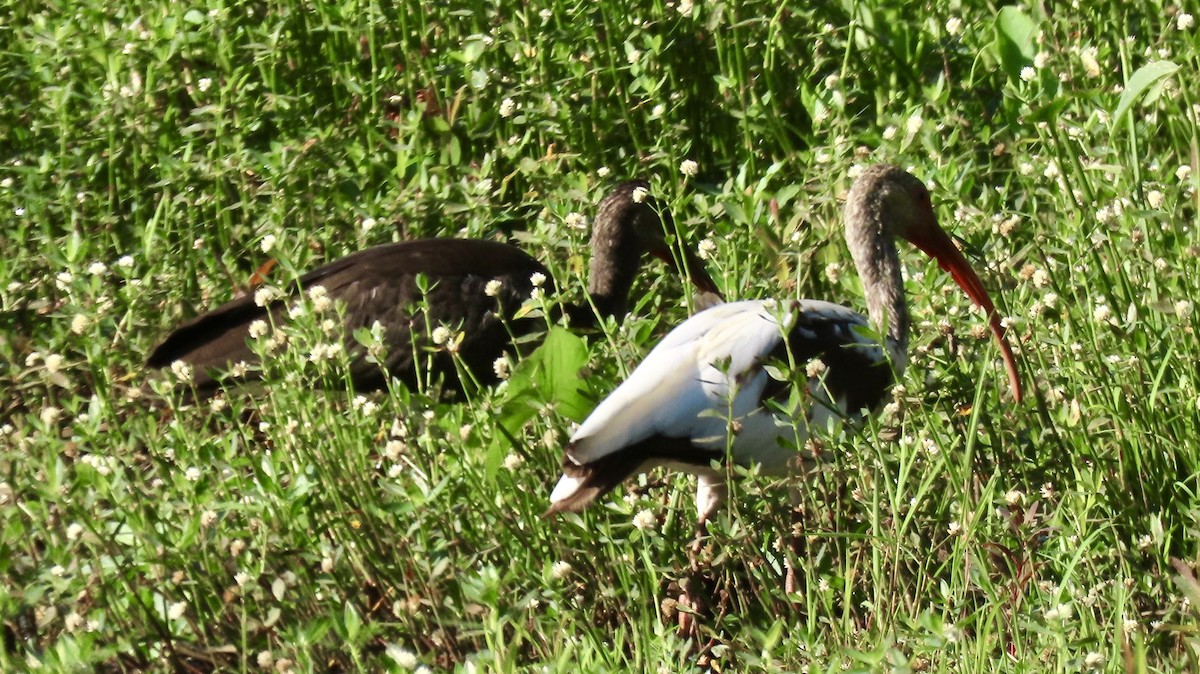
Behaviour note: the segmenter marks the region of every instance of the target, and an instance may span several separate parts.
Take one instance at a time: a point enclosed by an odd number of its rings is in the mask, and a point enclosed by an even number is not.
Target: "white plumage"
[[[813,427],[823,427],[855,410],[843,410],[844,400],[832,401],[818,376],[808,379],[809,409],[782,415],[763,406],[763,394],[771,376],[765,366],[777,358],[782,366],[788,366],[786,341],[794,329],[796,337],[816,341],[820,337],[804,325],[845,326],[838,334],[864,349],[863,355],[879,363],[883,358],[882,350],[855,327],[866,327],[864,318],[843,306],[816,300],[787,301],[761,300],[723,303],[693,316],[669,333],[622,384],[595,409],[572,436],[564,461],[582,467],[646,441],[665,438],[686,440],[695,450],[693,457],[655,455],[653,446],[633,469],[635,474],[663,464],[700,475],[702,489],[696,500],[702,518],[720,501],[723,475],[711,469],[710,460],[729,456],[740,465],[760,464],[764,473],[777,474],[784,472]],[[552,505],[566,502],[585,485],[585,478],[565,472],[551,495]],[[804,372],[804,361],[793,363],[797,372]]]

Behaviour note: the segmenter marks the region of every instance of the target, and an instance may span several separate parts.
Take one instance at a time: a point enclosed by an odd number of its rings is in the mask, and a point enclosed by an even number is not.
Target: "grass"
[[[211,2],[73,2],[9,3],[0,20],[0,248],[0,613],[3,671],[383,671],[896,671],[900,672],[1173,671],[1196,670],[1200,497],[1200,316],[1192,308],[1200,271],[1196,73],[1200,52],[1181,5],[1108,2],[1004,7],[967,0],[948,13],[921,3],[572,3]],[[712,237],[714,274],[729,297],[824,297],[862,307],[840,233],[839,198],[854,167],[880,160],[908,165],[932,187],[942,223],[961,239],[1013,327],[1030,399],[1012,405],[994,349],[944,274],[909,254],[908,285],[918,332],[895,406],[856,435],[828,440],[837,458],[805,478],[795,519],[784,488],[765,479],[741,480],[703,551],[711,570],[691,579],[685,554],[693,519],[688,478],[653,474],[580,517],[540,520],[570,426],[687,313],[680,287],[656,266],[643,276],[632,315],[587,344],[563,332],[505,386],[455,406],[403,388],[367,398],[300,385],[338,375],[337,363],[309,364],[300,345],[269,359],[275,385],[195,408],[172,405],[171,374],[143,371],[144,354],[174,323],[230,297],[269,256],[295,271],[373,243],[432,235],[509,238],[548,264],[568,297],[581,297],[587,233],[567,225],[568,213],[589,214],[610,180],[646,174],[692,239]],[[676,636],[672,602],[683,582],[700,582],[714,601],[695,642]],[[785,596],[780,581],[788,554],[804,579],[799,595]],[[588,365],[588,378],[555,376],[552,358]],[[299,325],[295,344],[322,339],[319,325]],[[637,529],[633,516],[647,509],[657,526]],[[781,543],[798,521],[799,553]],[[683,159],[699,163],[698,176],[680,174]]]

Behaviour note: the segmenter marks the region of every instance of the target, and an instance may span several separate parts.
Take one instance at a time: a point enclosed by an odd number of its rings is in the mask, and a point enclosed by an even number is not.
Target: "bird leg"
[[[694,539],[689,551],[689,575],[681,584],[682,591],[677,603],[686,609],[678,612],[679,636],[694,638],[699,630],[695,618],[701,611],[704,605],[697,592],[701,577],[701,565],[699,559],[708,522],[724,499],[727,492],[727,487],[723,475],[700,475],[696,494],[697,520]]]

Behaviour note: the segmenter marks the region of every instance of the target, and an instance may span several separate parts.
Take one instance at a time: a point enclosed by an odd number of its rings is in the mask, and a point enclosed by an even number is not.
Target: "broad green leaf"
[[[1002,67],[1010,80],[1019,82],[1021,69],[1032,64],[1036,51],[1034,41],[1038,28],[1037,23],[1018,7],[1010,5],[1002,8],[997,15],[995,27],[996,35],[995,45]]]
[[[1152,103],[1161,92],[1162,83],[1179,69],[1179,65],[1168,60],[1148,64],[1138,69],[1130,78],[1127,83],[1111,120],[1114,129],[1130,110],[1135,102],[1145,94],[1146,103]]]

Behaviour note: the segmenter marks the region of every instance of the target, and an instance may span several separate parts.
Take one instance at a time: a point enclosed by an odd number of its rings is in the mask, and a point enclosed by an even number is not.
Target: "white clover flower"
[[[76,612],[73,611],[64,618],[64,626],[68,632],[75,632],[85,624],[84,618]]]
[[[491,279],[486,283],[484,290],[486,296],[490,297],[494,297],[498,296],[502,289],[503,283],[498,279]]]
[[[1045,68],[1049,61],[1049,54],[1043,51],[1039,51],[1035,56],[1033,64],[1035,68],[1040,69]]]
[[[600,178],[605,178],[611,173],[611,169],[605,166],[597,168],[597,176]]]
[[[58,421],[63,411],[59,408],[54,406],[48,406],[43,408],[39,413],[39,420],[45,425],[49,426]]]
[[[216,523],[218,517],[216,512],[212,510],[204,510],[200,516],[200,523],[203,528],[209,528]]]
[[[14,183],[13,177],[4,177],[0,182],[0,188],[7,189],[11,188]]]
[[[81,313],[75,315],[72,319],[70,327],[71,332],[77,335],[84,333],[90,325],[90,318],[86,315]]]
[[[1186,31],[1191,29],[1194,24],[1194,18],[1192,14],[1188,13],[1180,13],[1176,18],[1177,29],[1181,31]]]
[[[256,306],[264,307],[279,297],[279,291],[275,288],[271,286],[263,286],[255,291],[254,299]]]
[[[1045,619],[1050,622],[1059,621],[1065,622],[1070,619],[1073,613],[1073,609],[1069,603],[1061,603],[1047,610],[1044,614]]]
[[[540,272],[533,272],[530,277],[530,283],[535,287],[541,287],[545,282],[547,278],[546,275]]]
[[[132,267],[134,263],[133,257],[129,255],[124,255],[117,260],[117,266],[123,269],[128,269]]]
[[[1030,66],[1026,66],[1021,69],[1020,73],[1020,77],[1022,81],[1029,82],[1033,80],[1037,77],[1036,69]]]
[[[697,255],[703,260],[709,260],[716,251],[717,246],[714,240],[710,237],[709,237],[702,240],[698,245]]]
[[[906,121],[906,130],[909,135],[914,135],[920,131],[923,125],[924,121],[920,113],[915,111]]]
[[[277,242],[277,237],[272,234],[265,234],[260,243],[260,247],[263,253],[269,253],[275,246]]]
[[[588,227],[588,222],[586,217],[576,212],[570,212],[565,218],[565,222],[569,228],[580,230],[584,230]]]
[[[694,177],[698,172],[698,163],[690,159],[681,161],[679,169],[682,174],[687,177]]]
[[[960,522],[956,521],[951,521],[947,527],[948,534],[951,536],[956,536],[961,533],[962,529]]]
[[[248,334],[253,339],[259,339],[267,333],[268,329],[268,325],[266,321],[262,319],[257,319],[252,321],[248,328]],[[258,298],[256,294],[256,304]]]
[[[818,358],[814,358],[806,364],[805,371],[807,378],[819,378],[825,374],[828,368],[822,360]]]
[[[191,381],[193,372],[192,366],[187,362],[180,360],[172,361],[170,368],[175,377],[181,381],[186,382]]]
[[[411,670],[417,667],[418,663],[418,658],[414,653],[394,644],[388,644],[386,648],[386,653],[395,661],[397,665],[403,669]]]
[[[66,534],[68,540],[78,540],[84,531],[84,527],[78,523],[72,523],[67,527]]]
[[[1044,177],[1048,179],[1056,179],[1060,174],[1060,169],[1055,161],[1050,161],[1047,165],[1043,172]]]
[[[253,576],[245,571],[239,571],[234,576],[234,582],[240,587],[244,587],[253,580]]]
[[[633,519],[633,524],[638,530],[645,531],[651,530],[656,528],[658,524],[658,519],[655,513],[649,509],[644,509],[636,513]]]
[[[270,670],[274,668],[275,662],[272,652],[269,650],[262,650],[256,656],[256,663],[259,668],[265,670]]]
[[[569,576],[573,569],[572,565],[565,561],[560,560],[553,563],[551,570],[551,577],[555,580],[562,580]]]
[[[1174,310],[1177,316],[1182,319],[1188,318],[1192,315],[1194,308],[1194,304],[1191,300],[1182,299],[1175,302],[1174,306]]]
[[[52,353],[44,355],[43,364],[47,374],[52,375],[57,374],[61,369],[64,358],[61,354]]]
[[[661,103],[654,105],[651,111],[651,118],[654,119],[660,118],[665,112],[665,105]]]
[[[1157,209],[1161,207],[1165,199],[1165,195],[1159,190],[1152,190],[1146,195],[1147,203],[1152,209]]]
[[[52,575],[56,577],[63,577],[66,573],[66,569],[61,565],[54,565],[48,570]]]
[[[87,270],[89,274],[97,276],[102,275],[108,271],[108,267],[105,263],[98,261],[94,261],[88,266]]]
[[[648,195],[650,193],[645,187],[639,186],[633,190],[632,194],[632,198],[635,203],[642,203]]]
[[[1012,506],[1020,504],[1024,499],[1024,493],[1019,490],[1014,489],[1009,491],[1005,495],[1005,501],[1007,505]]]
[[[186,479],[190,481],[194,482],[199,480],[201,476],[201,472],[199,468],[194,466],[191,466],[186,469],[184,474]]]
[[[207,92],[212,87],[213,81],[211,78],[205,77],[201,77],[197,82],[197,87],[201,93]]]
[[[450,341],[452,334],[448,328],[444,326],[438,326],[432,331],[431,338],[434,344],[439,345],[443,345]]]
[[[945,24],[945,29],[948,34],[952,36],[959,34],[962,27],[962,19],[958,17],[950,17]]]
[[[1104,660],[1103,656],[1097,652],[1089,652],[1084,659],[1084,666],[1089,669],[1099,669]]]
[[[511,367],[507,357],[501,356],[494,361],[493,366],[493,370],[497,378],[503,380],[507,379],[511,373]]]
[[[499,107],[499,115],[503,118],[508,118],[516,111],[517,106],[514,100],[506,97],[502,101]]]
[[[1108,322],[1112,317],[1112,309],[1106,304],[1098,304],[1093,311],[1093,319],[1097,322]]]
[[[513,471],[515,470],[524,463],[524,458],[519,454],[515,452],[509,452],[503,460],[503,466],[506,470]]]
[[[333,302],[324,286],[320,285],[315,285],[308,289],[309,298],[312,303],[314,311],[320,313],[325,311],[331,307]]]
[[[167,612],[168,619],[175,620],[182,618],[186,611],[188,605],[184,602],[176,602],[169,605]]]
[[[1186,182],[1192,173],[1192,167],[1186,163],[1178,167],[1175,172],[1176,178],[1181,182]]]

